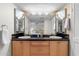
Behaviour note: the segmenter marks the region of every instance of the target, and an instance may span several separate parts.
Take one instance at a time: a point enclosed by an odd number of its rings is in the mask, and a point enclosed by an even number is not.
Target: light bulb
[[[38,15],[41,15],[43,13],[39,12],[38,11]]]
[[[48,15],[47,11],[46,13],[45,11],[45,15]]]
[[[36,15],[36,13],[34,12],[32,12],[32,15]]]

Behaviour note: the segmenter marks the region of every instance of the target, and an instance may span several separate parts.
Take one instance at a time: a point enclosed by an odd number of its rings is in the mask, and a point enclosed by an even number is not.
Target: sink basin
[[[29,36],[22,36],[17,38],[21,39],[27,39],[32,37]]]
[[[22,39],[29,39],[27,38],[34,39],[62,39],[62,37],[56,36],[44,37],[37,37],[25,36],[21,36],[17,38]]]
[[[57,39],[62,39],[62,37],[56,36],[51,36],[48,38]]]

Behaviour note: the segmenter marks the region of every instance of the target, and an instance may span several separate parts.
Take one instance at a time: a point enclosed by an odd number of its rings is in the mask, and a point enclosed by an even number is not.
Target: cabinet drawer
[[[34,46],[49,46],[49,41],[31,41],[31,45]]]
[[[34,56],[45,56],[49,55],[49,41],[31,41],[31,55]]]
[[[41,47],[37,46],[39,47],[31,47],[31,55],[43,56],[48,55],[49,55],[49,47]]]

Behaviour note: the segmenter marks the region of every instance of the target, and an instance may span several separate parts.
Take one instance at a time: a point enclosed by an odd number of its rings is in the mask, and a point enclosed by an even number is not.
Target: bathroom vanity
[[[22,15],[23,17],[18,18],[16,15],[16,12],[15,15],[16,16],[14,21],[15,22],[14,24],[14,28],[15,34],[22,33],[24,33],[22,36],[24,35],[25,37],[28,33],[29,36],[30,34],[33,35],[29,38],[30,37],[26,38],[27,37],[21,38],[23,37],[19,38],[18,37],[18,35],[14,35],[17,36],[17,37],[12,37],[11,46],[11,51],[13,56],[68,56],[69,54],[69,40],[68,38],[64,38],[65,35],[68,30],[67,29],[69,28],[64,28],[65,24],[65,22],[64,24],[66,17],[67,19],[67,15],[66,12],[67,14],[67,9],[62,9],[64,10],[59,11],[60,13],[54,16],[50,15],[51,14],[47,15],[25,15],[27,16],[23,15]],[[62,39],[58,37],[55,37],[52,35],[56,35],[58,33],[62,33],[57,35],[60,36],[64,37]],[[47,37],[47,35],[51,35],[53,36],[53,38],[51,38]],[[62,12],[63,16],[61,17],[59,17]],[[43,36],[45,33],[46,37],[44,37]],[[17,10],[14,11],[17,12]],[[69,27],[68,25],[67,27]]]
[[[26,39],[16,38],[12,38],[11,44],[11,48],[12,52],[11,50],[13,56],[68,56],[69,54],[69,40],[67,39],[59,39],[45,38],[30,38]]]

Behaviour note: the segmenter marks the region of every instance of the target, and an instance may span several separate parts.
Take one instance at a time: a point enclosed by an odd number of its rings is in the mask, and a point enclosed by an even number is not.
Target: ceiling
[[[25,11],[33,15],[43,15],[41,14],[47,15],[51,12],[53,12],[62,8],[67,4],[64,3],[15,3],[14,5],[21,10]]]
[[[41,24],[44,20],[48,19],[46,20],[50,20],[54,17],[51,15],[49,15],[49,13],[57,11],[63,8],[66,4],[64,3],[15,3],[14,5],[19,9],[28,13],[30,14],[27,16],[30,21],[33,22],[37,22],[35,23],[41,22]],[[17,12],[17,14],[18,14],[18,13]]]

